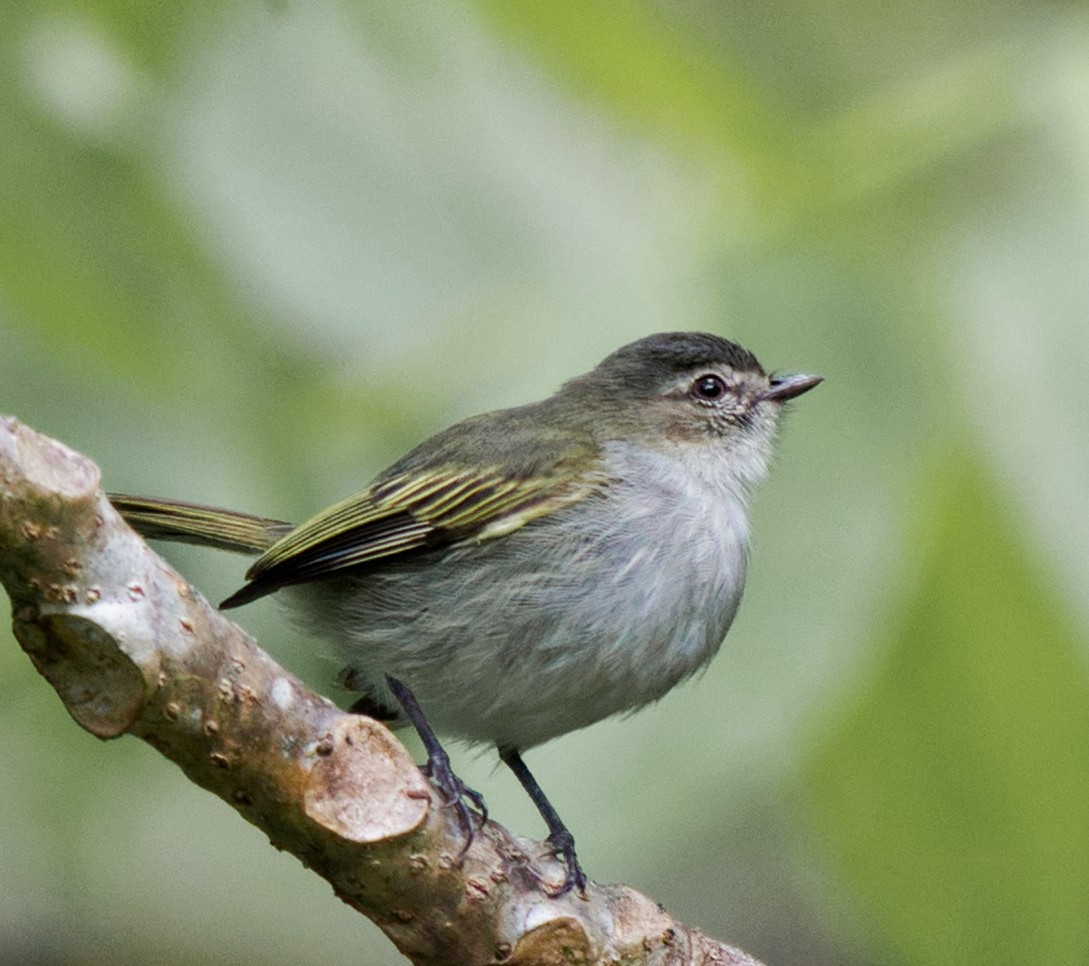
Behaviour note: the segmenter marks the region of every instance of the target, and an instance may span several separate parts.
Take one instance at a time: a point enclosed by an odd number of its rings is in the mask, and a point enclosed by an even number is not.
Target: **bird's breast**
[[[607,642],[599,650],[599,662],[626,665],[631,687],[653,699],[704,664],[716,652],[737,610],[745,580],[748,529],[745,508],[738,494],[692,473],[688,467],[667,456],[616,444],[609,456],[616,471],[616,481],[609,489],[598,523],[585,531],[589,557],[597,560],[596,590],[584,595],[580,620],[598,629],[597,640]]]

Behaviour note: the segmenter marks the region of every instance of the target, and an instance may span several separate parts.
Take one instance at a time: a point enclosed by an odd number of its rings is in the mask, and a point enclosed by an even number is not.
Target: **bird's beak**
[[[807,374],[794,374],[790,375],[771,375],[769,388],[761,395],[760,399],[781,402],[794,398],[808,391],[823,381],[823,376]]]

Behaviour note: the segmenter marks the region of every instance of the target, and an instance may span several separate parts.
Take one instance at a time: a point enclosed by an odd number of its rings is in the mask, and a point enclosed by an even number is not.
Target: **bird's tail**
[[[295,527],[290,523],[214,507],[158,498],[108,494],[108,499],[131,527],[147,538],[187,543],[249,555],[261,554]]]

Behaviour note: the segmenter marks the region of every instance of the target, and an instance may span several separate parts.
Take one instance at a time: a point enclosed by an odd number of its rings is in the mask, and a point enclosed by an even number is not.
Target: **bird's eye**
[[[696,399],[713,401],[722,397],[727,391],[726,383],[721,377],[713,373],[699,376],[692,384],[691,393]]]

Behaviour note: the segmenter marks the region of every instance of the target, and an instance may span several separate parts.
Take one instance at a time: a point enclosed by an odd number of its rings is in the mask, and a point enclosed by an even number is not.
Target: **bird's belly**
[[[437,731],[468,740],[524,748],[653,701],[700,667],[715,653],[735,614],[743,586],[746,554],[743,519],[726,507],[709,507],[699,493],[670,492],[671,502],[647,498],[645,480],[628,492],[613,490],[588,517],[585,505],[563,510],[499,539],[464,546],[331,585],[298,589],[307,595],[312,623],[337,641],[355,686],[389,705],[385,675],[403,680],[413,691]]]

